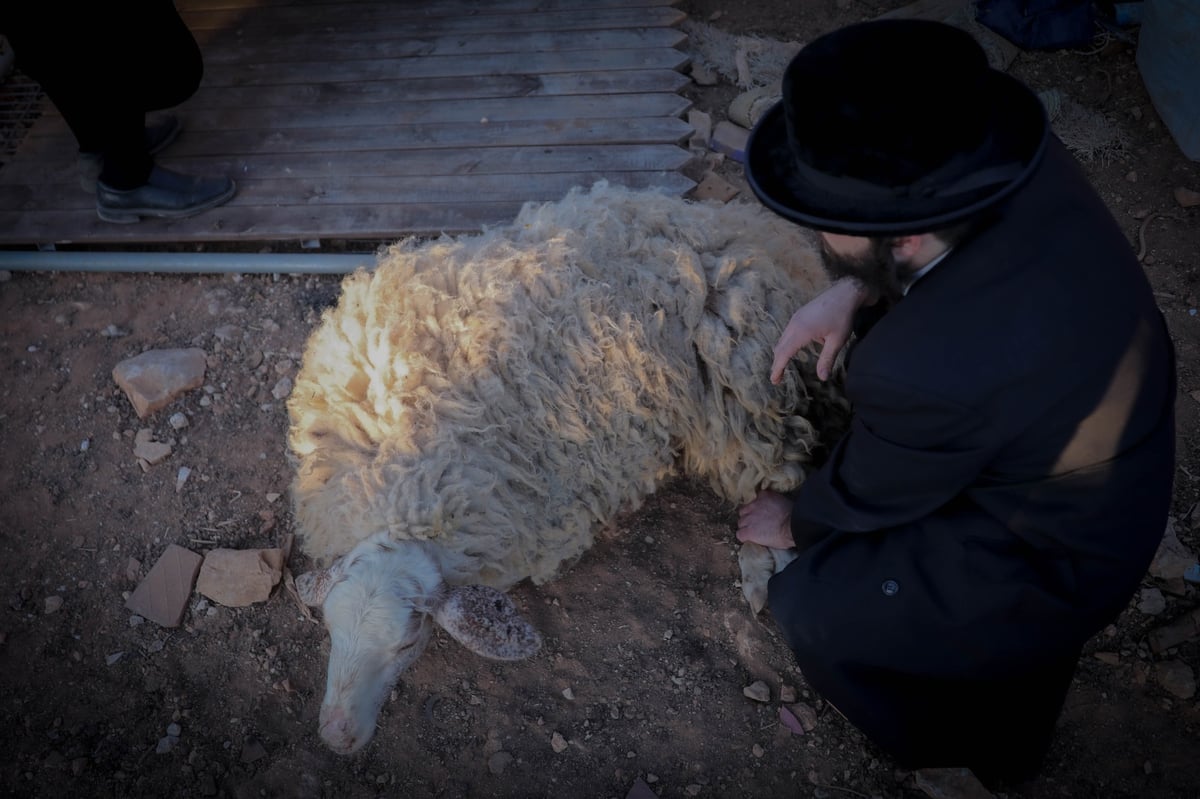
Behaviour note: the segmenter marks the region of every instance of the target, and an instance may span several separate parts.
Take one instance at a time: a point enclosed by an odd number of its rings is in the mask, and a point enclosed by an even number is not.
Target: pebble
[[[758,680],[744,687],[743,694],[747,697],[755,701],[763,703],[769,702],[771,697],[769,688],[764,681]]]
[[[780,690],[780,701],[785,704],[791,704],[796,702],[797,698],[796,690],[793,686],[787,685],[783,685]]]
[[[1187,664],[1177,660],[1171,660],[1155,664],[1155,674],[1159,683],[1167,692],[1180,699],[1188,700],[1196,695],[1196,681],[1194,672]]]
[[[102,330],[100,334],[105,337],[110,338],[120,338],[129,335],[129,332],[122,329],[113,324],[110,324]]]
[[[1148,615],[1158,615],[1166,610],[1166,599],[1159,588],[1147,588],[1141,590],[1137,608],[1142,613]]]
[[[177,738],[180,736],[182,731],[180,725],[176,723],[172,723],[167,726],[166,732],[168,736],[171,736]]]
[[[180,430],[185,428],[189,425],[189,421],[186,415],[181,412],[176,412],[169,417],[169,423],[172,428],[176,430]]]
[[[488,762],[489,771],[493,774],[498,775],[502,774],[507,767],[513,762],[513,756],[509,753],[505,751],[498,751],[489,757]]]
[[[290,378],[285,376],[278,381],[272,389],[271,394],[277,400],[285,400],[291,393],[293,384]]]
[[[46,615],[52,614],[58,611],[62,606],[64,601],[61,596],[54,595],[54,596],[45,597],[43,610]]]
[[[170,752],[178,742],[178,738],[173,736],[168,735],[159,739],[156,748],[156,754],[165,754]]]
[[[1180,206],[1186,208],[1200,206],[1200,192],[1184,187],[1177,187],[1174,192],[1175,199]]]
[[[139,626],[145,622],[145,618],[137,614],[133,614],[128,618],[128,623],[131,628],[135,628]]]
[[[123,652],[116,652],[111,654],[106,657],[106,665],[111,666],[115,665],[119,661],[121,660],[125,653]]]
[[[798,703],[789,706],[790,710],[793,714],[800,722],[805,732],[811,732],[817,725],[817,715],[814,709],[806,703]]]
[[[558,731],[553,733],[551,740],[551,747],[555,753],[560,753],[568,748],[568,743]]]
[[[244,743],[241,754],[241,761],[244,763],[252,763],[266,756],[267,753],[264,746],[256,739],[250,738]]]
[[[762,746],[756,743],[752,748],[752,753],[755,758],[761,758],[765,755],[765,751]]]
[[[562,695],[565,699],[573,701],[575,697],[571,688],[567,687],[562,691]]]
[[[1121,660],[1119,653],[1113,652],[1094,652],[1094,657],[1101,662],[1111,666],[1120,666]]]

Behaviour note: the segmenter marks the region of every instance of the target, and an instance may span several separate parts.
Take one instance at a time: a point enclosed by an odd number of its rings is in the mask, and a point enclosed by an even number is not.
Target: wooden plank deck
[[[682,118],[690,103],[677,93],[686,83],[681,12],[664,0],[179,0],[180,11],[201,45],[207,70],[200,91],[178,110],[185,132],[158,160],[181,171],[233,176],[239,194],[226,206],[181,221],[145,220],[132,226],[103,223],[95,215],[94,198],[78,186],[74,140],[49,102],[9,162],[0,167],[0,244],[160,244],[338,239],[389,240],[403,236],[472,231],[511,219],[524,202],[556,199],[573,187],[604,180],[633,187],[657,186],[681,195],[694,185],[678,171],[690,158],[680,144],[692,131]]]

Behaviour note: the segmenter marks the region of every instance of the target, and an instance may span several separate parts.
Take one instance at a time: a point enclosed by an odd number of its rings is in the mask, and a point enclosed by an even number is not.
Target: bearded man
[[[779,342],[770,378],[777,381],[790,357],[812,342],[821,344],[818,372],[824,379],[844,343],[855,337],[846,359],[845,391],[854,408],[850,429],[793,497],[765,492],[741,510],[738,538],[800,553],[769,585],[769,605],[809,683],[867,736],[906,767],[966,766],[985,778],[1028,779],[1043,759],[1083,644],[1127,606],[1162,537],[1173,491],[1175,375],[1172,345],[1146,278],[1113,219],[1061,142],[1051,135],[1038,97],[1017,80],[992,69],[970,35],[940,23],[902,20],[865,23],[830,33],[802,49],[786,71],[782,101],[756,125],[747,148],[746,171],[755,193],[772,211],[820,233],[833,286],[794,314]]]

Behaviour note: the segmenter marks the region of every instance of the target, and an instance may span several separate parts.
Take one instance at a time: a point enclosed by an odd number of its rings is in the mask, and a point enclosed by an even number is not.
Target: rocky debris
[[[203,559],[200,555],[177,545],[171,544],[162,554],[126,602],[126,608],[163,627],[177,627],[180,623]]]
[[[710,115],[697,109],[693,109],[688,112],[688,123],[693,127],[693,133],[689,140],[689,148],[694,151],[707,152],[709,148],[712,134],[712,120]]]
[[[1191,564],[1196,563],[1196,555],[1189,550],[1178,538],[1175,528],[1175,521],[1169,517],[1163,539],[1149,568],[1149,573],[1154,577],[1164,580],[1180,579]]]
[[[139,355],[122,361],[115,366],[112,373],[113,379],[124,392],[132,404],[139,418],[143,418],[169,404],[176,398],[187,391],[200,387],[203,383],[206,366],[206,356],[204,350],[197,348],[188,349],[150,350]]]
[[[1166,610],[1166,599],[1160,590],[1156,588],[1141,589],[1137,605],[1137,609],[1142,613],[1148,615],[1158,615]]]
[[[795,687],[790,685],[785,684],[780,687],[780,701],[784,704],[791,704],[797,702],[797,695]]]
[[[994,799],[994,795],[982,785],[970,769],[962,768],[932,768],[917,770],[914,775],[917,786],[928,796],[934,799]]]
[[[127,559],[124,572],[125,579],[132,583],[136,583],[140,580],[142,564],[137,558],[131,557]]]
[[[743,695],[759,703],[766,703],[770,701],[771,697],[769,688],[764,681],[758,680],[743,688]]]
[[[1148,637],[1151,648],[1156,654],[1160,654],[1182,643],[1200,635],[1200,608],[1190,614],[1179,619],[1172,623],[1151,631]]]
[[[186,467],[180,467],[177,474],[175,488],[176,493],[180,493],[191,473],[191,468],[184,466]]]
[[[61,609],[64,603],[62,596],[53,595],[45,598],[43,604],[43,613],[49,615],[54,613]]]
[[[749,136],[749,130],[728,121],[721,121],[714,128],[710,146],[714,151],[722,153],[740,163],[744,163],[745,151]]]
[[[786,707],[779,707],[779,716],[781,724],[795,735],[802,735],[806,732],[802,723],[793,712]]]
[[[293,385],[291,378],[285,376],[279,379],[274,386],[271,391],[272,396],[277,400],[284,400],[290,395]]]
[[[1119,653],[1113,652],[1095,652],[1094,657],[1101,662],[1111,666],[1120,666],[1121,660]]]
[[[1184,662],[1177,660],[1171,660],[1155,664],[1155,676],[1160,686],[1177,698],[1188,701],[1196,695],[1196,679],[1193,670]]]
[[[242,607],[267,600],[282,577],[283,551],[277,548],[237,550],[221,548],[210,551],[204,558],[196,585],[198,592],[219,604],[231,607]]]
[[[817,724],[817,715],[815,710],[807,704],[803,703],[796,703],[788,706],[788,710],[799,720],[805,732],[810,732],[816,728]]]
[[[693,190],[692,197],[697,200],[703,201],[714,200],[725,204],[739,193],[739,189],[712,172],[708,172]]]
[[[1200,206],[1200,191],[1196,191],[1185,187],[1177,187],[1174,191],[1174,195],[1177,202],[1182,208],[1188,208]]]
[[[502,750],[494,753],[489,757],[487,762],[489,771],[495,775],[501,775],[505,770],[513,761],[513,756],[507,752]]]
[[[153,431],[146,427],[137,431],[134,439],[135,443],[133,453],[144,468],[160,463],[172,454],[172,447],[168,444],[153,440]]]
[[[169,417],[168,421],[171,427],[176,430],[180,430],[188,427],[189,421],[186,415],[181,412],[176,412]]]
[[[252,763],[261,759],[267,755],[267,751],[261,742],[254,738],[248,738],[243,745],[241,753],[241,763]]]
[[[653,791],[646,782],[639,778],[634,783],[624,799],[659,799]]]
[[[552,735],[551,740],[551,747],[555,753],[561,753],[568,748],[568,744],[564,737],[559,732],[555,731]]]

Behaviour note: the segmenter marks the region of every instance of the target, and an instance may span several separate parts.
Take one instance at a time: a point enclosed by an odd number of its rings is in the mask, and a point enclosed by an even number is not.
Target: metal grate
[[[10,161],[29,130],[40,116],[44,94],[40,85],[18,70],[14,70],[6,78],[0,79],[0,167]]]

